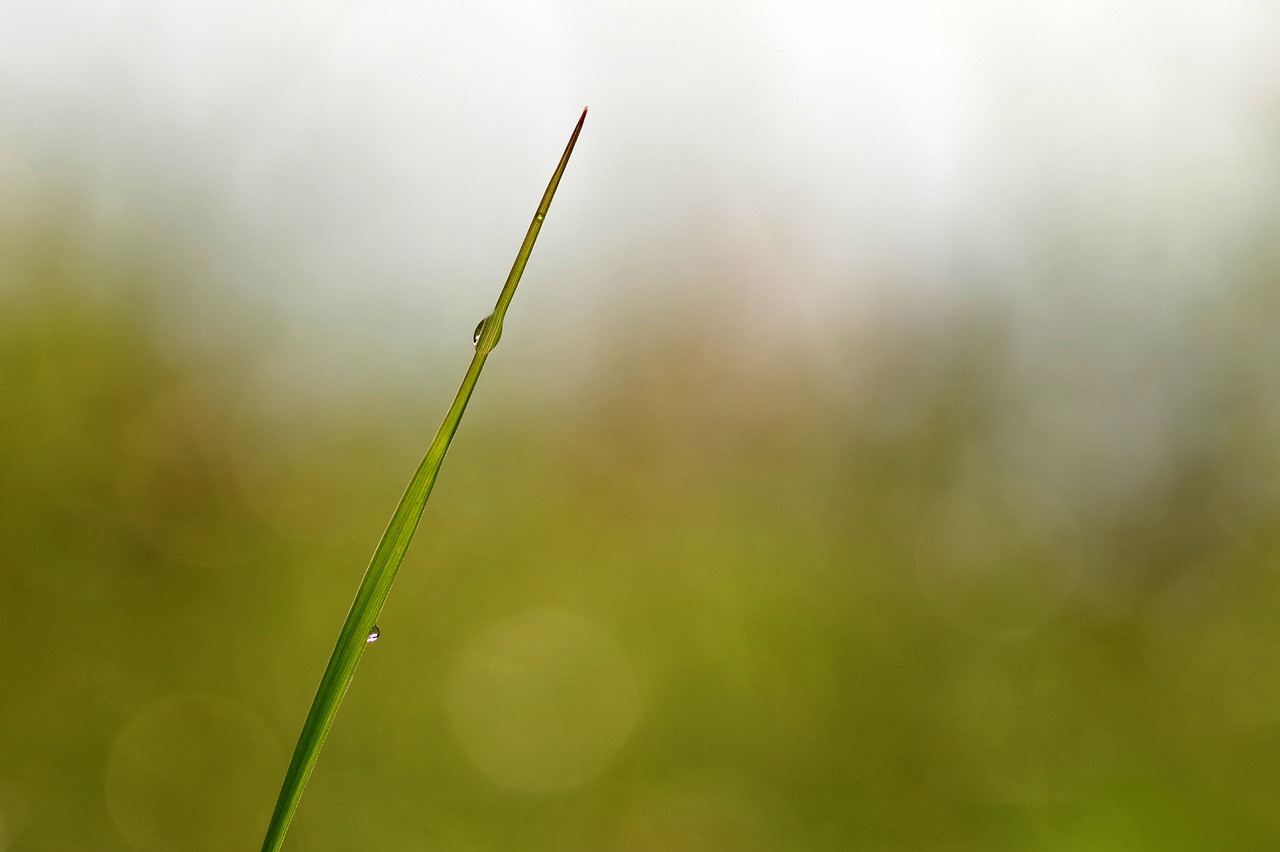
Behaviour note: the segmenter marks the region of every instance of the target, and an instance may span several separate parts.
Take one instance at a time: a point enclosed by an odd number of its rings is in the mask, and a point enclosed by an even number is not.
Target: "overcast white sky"
[[[338,329],[353,323],[449,334],[487,311],[578,110],[590,104],[591,115],[529,271],[548,279],[536,300],[523,294],[516,312],[567,327],[609,303],[632,303],[638,276],[660,298],[680,286],[678,267],[700,252],[736,254],[758,272],[750,294],[774,312],[810,318],[855,305],[883,278],[930,290],[959,286],[952,272],[959,255],[997,268],[996,287],[1036,289],[1024,250],[1048,228],[1079,232],[1119,259],[1162,243],[1209,267],[1239,229],[1276,199],[1275,142],[1280,133],[1280,6],[1269,0],[1121,0],[837,2],[810,0],[660,0],[639,4],[581,0],[410,2],[0,1],[0,212],[19,219],[37,207],[44,192],[80,182],[108,222],[126,213],[164,236],[187,221],[207,244],[204,282],[192,282],[189,298],[213,305],[225,296],[260,301],[300,326]]]

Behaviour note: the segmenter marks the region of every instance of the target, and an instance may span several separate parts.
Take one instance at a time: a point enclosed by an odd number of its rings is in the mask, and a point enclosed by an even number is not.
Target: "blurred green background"
[[[0,851],[257,849],[300,724],[370,552],[464,372],[474,323],[488,311],[581,102],[593,111],[496,350],[295,820],[287,846],[302,850],[1181,850],[1274,848],[1280,839],[1280,187],[1280,68],[1266,43],[1278,15],[1254,4],[961,5],[605,6],[175,5],[160,11],[118,1],[93,9],[0,10],[0,543]]]

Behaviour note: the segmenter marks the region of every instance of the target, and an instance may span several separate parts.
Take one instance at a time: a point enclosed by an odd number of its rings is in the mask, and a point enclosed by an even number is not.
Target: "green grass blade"
[[[475,353],[459,389],[424,458],[409,483],[368,566],[319,685],[293,753],[262,846],[263,852],[279,850],[322,746],[331,726],[414,534],[448,448],[454,436],[484,364],[499,339],[505,314],[526,266],[534,244],[587,115],[584,109],[542,198],[493,311],[483,323],[476,340]]]

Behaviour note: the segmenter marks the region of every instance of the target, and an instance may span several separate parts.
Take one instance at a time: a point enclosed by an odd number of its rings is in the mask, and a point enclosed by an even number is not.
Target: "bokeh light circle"
[[[446,687],[447,714],[455,735],[473,764],[492,781],[512,789],[533,792],[563,790],[578,786],[599,773],[632,733],[641,716],[640,691],[635,673],[619,646],[595,624],[564,611],[530,610],[495,625],[474,640],[459,659]]]

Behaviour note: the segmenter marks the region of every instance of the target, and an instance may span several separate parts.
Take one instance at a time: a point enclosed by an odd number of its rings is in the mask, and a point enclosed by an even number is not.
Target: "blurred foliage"
[[[764,336],[729,302],[603,331],[600,356],[584,383],[545,402],[506,372],[481,385],[410,554],[300,809],[290,840],[293,849],[1038,850],[1269,848],[1280,835],[1279,407],[1273,367],[1245,344],[1245,326],[1274,330],[1274,306],[1242,310],[1203,333],[1194,359],[1173,358],[1139,377],[1154,384],[1194,368],[1211,377],[1183,395],[1158,454],[1115,412],[1077,419],[1071,389],[1108,381],[1095,362],[1025,368],[1016,327],[1002,310],[968,304],[941,319],[892,310],[830,332],[817,359],[811,342]],[[257,848],[294,738],[368,555],[448,400],[409,386],[390,400],[348,388],[279,404],[290,388],[263,386],[252,352],[230,351],[216,364],[176,353],[147,294],[182,287],[174,266],[99,256],[54,232],[8,250],[0,296],[0,683],[0,850]],[[1119,454],[1090,457],[1092,430],[1120,444]],[[508,340],[493,363],[534,359]],[[434,364],[430,387],[456,382],[452,365]],[[1146,473],[1121,475],[1130,454]]]

